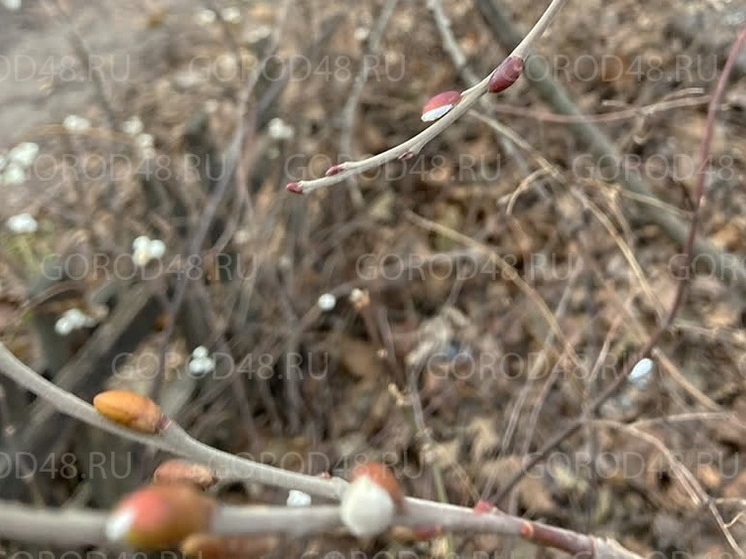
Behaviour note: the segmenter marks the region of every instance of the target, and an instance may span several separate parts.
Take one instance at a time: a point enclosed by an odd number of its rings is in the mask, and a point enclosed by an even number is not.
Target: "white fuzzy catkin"
[[[6,226],[12,232],[16,234],[26,234],[35,233],[38,228],[38,223],[29,213],[22,213],[13,216],[8,219]]]
[[[346,490],[342,498],[340,508],[340,515],[343,522],[350,532],[357,537],[369,537],[382,533],[390,526],[395,514],[396,505],[393,499],[387,491],[368,476],[362,476],[351,483]]]
[[[320,296],[317,303],[320,309],[325,312],[330,312],[335,308],[336,304],[336,297],[329,293],[325,293]]]
[[[650,358],[645,358],[637,362],[628,376],[628,381],[636,387],[641,390],[645,389],[650,383],[652,378],[651,374],[654,368],[654,363]]]
[[[310,506],[312,501],[311,496],[304,492],[297,490],[289,490],[289,494],[286,503],[288,507],[305,507]]]

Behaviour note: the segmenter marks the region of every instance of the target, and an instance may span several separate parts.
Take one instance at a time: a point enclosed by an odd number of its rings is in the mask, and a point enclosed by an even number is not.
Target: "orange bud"
[[[192,484],[201,489],[206,489],[214,484],[216,480],[211,470],[203,465],[188,462],[182,460],[172,459],[164,462],[156,469],[153,475],[153,482],[160,485],[187,484]]]
[[[100,414],[113,421],[137,431],[144,433],[153,434],[157,432],[161,426],[163,415],[158,405],[148,398],[126,390],[113,390],[100,393],[93,399],[93,405]]]
[[[209,530],[216,503],[189,485],[180,486],[171,485],[169,486],[151,486],[138,490],[126,497],[115,509],[106,524],[106,535],[109,540],[115,542],[122,542],[138,549],[149,550],[160,550],[177,547],[188,535]]]
[[[180,549],[185,556],[201,559],[224,559],[232,557],[240,557],[244,559],[249,559],[266,555],[276,548],[279,541],[277,537],[271,536],[251,536],[233,537],[217,536],[201,533],[191,535],[182,542]]]

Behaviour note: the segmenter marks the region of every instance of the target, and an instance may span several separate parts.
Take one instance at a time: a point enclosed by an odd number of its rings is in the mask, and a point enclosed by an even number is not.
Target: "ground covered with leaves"
[[[2,80],[0,123],[4,130],[3,221],[27,211],[37,225],[26,233],[2,229],[0,313],[3,340],[23,361],[85,399],[112,385],[151,394],[191,434],[210,445],[305,473],[345,475],[362,459],[380,459],[393,467],[409,495],[470,506],[485,498],[504,510],[584,533],[612,537],[636,553],[705,558],[735,557],[746,544],[746,312],[743,283],[707,270],[707,255],[695,259],[683,306],[653,353],[654,371],[630,381],[515,484],[520,469],[623,372],[672,307],[682,246],[639,209],[643,206],[690,224],[707,104],[746,12],[726,1],[572,1],[537,46],[555,80],[624,157],[614,172],[595,161],[591,149],[524,78],[500,96],[489,97],[410,160],[391,163],[348,182],[301,197],[285,192],[286,182],[321,177],[330,165],[386,150],[422,130],[421,105],[436,92],[467,87],[425,2],[399,2],[383,27],[384,2],[195,3],[154,0],[67,6],[68,16],[34,3],[2,15],[0,49],[10,71]],[[0,495],[41,504],[110,507],[125,492],[143,484],[163,457],[53,415],[49,408],[5,381],[0,420],[6,428],[3,456],[25,455],[0,480]],[[700,224],[701,234],[746,267],[746,57],[743,51],[734,69],[716,127]],[[483,553],[529,557],[553,554],[504,537],[461,534],[419,543],[399,529],[370,542],[334,534],[287,542],[276,554],[411,552],[423,557]],[[497,29],[489,27],[477,2],[445,1],[443,6],[469,69],[481,79],[507,54]],[[224,483],[217,490],[226,501],[285,503],[284,492],[247,483]],[[507,2],[516,24],[525,31],[541,15],[544,2]],[[40,148],[20,179],[9,171],[12,149],[25,141]],[[142,236],[163,241],[162,252],[138,266],[132,242]],[[640,171],[652,195],[643,197],[624,188],[628,169]],[[73,308],[91,319],[61,333],[58,321]],[[201,220],[227,180],[227,191],[209,225]],[[207,226],[205,240],[191,253],[200,226]],[[7,552],[29,546],[6,541]],[[171,301],[186,286],[179,309]]]

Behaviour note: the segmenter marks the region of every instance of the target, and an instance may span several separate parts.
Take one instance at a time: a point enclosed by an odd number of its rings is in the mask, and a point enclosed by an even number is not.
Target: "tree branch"
[[[147,435],[122,427],[100,415],[92,406],[46,380],[21,362],[0,342],[0,372],[18,384],[51,403],[58,411],[119,436],[176,454],[214,469],[218,477],[249,480],[339,500],[348,484],[340,478],[324,478],[297,473],[250,461],[213,448],[192,438],[180,427],[170,420],[159,434]],[[505,514],[494,509],[486,513],[477,512],[473,509],[413,498],[405,498],[403,511],[394,518],[393,524],[430,529],[437,533],[448,530],[502,534],[521,538],[543,546],[592,557],[604,540]],[[0,537],[68,545],[99,543],[104,541],[107,512],[39,510],[27,506],[0,502]],[[297,534],[313,533],[342,526],[337,506],[295,507],[239,507],[221,506],[213,520],[212,531],[218,535],[282,532]],[[613,543],[612,547],[620,552],[603,556],[610,559],[641,559]]]
[[[287,185],[288,190],[295,193],[304,194],[343,182],[348,178],[398,159],[406,159],[418,153],[427,144],[473,107],[483,95],[489,91],[489,85],[493,74],[492,72],[477,84],[462,92],[460,100],[450,111],[432,125],[408,140],[382,153],[362,160],[345,162],[329,169],[328,176],[313,180],[293,182]],[[556,16],[567,0],[553,0],[534,26],[506,59],[524,59],[532,46],[545,31]]]

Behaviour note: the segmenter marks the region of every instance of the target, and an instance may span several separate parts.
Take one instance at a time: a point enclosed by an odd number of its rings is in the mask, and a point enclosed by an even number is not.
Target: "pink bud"
[[[292,193],[299,194],[303,194],[303,192],[301,184],[297,182],[291,182],[286,185],[286,190]]]
[[[480,499],[476,504],[473,509],[476,514],[483,514],[490,513],[494,508],[492,504],[486,500]]]
[[[339,164],[331,166],[327,171],[326,170],[325,176],[332,176],[337,174],[343,171],[344,169],[344,164]]]
[[[414,153],[411,151],[407,150],[398,157],[398,160],[403,161],[410,160],[413,156],[414,158]]]
[[[510,56],[502,61],[500,65],[495,69],[490,78],[488,85],[488,90],[493,93],[496,93],[504,90],[511,86],[521,76],[524,66],[524,62],[522,58],[515,56]]]
[[[457,91],[445,91],[436,95],[426,102],[423,108],[421,118],[422,122],[428,122],[436,120],[448,113],[461,99],[461,93]]]

